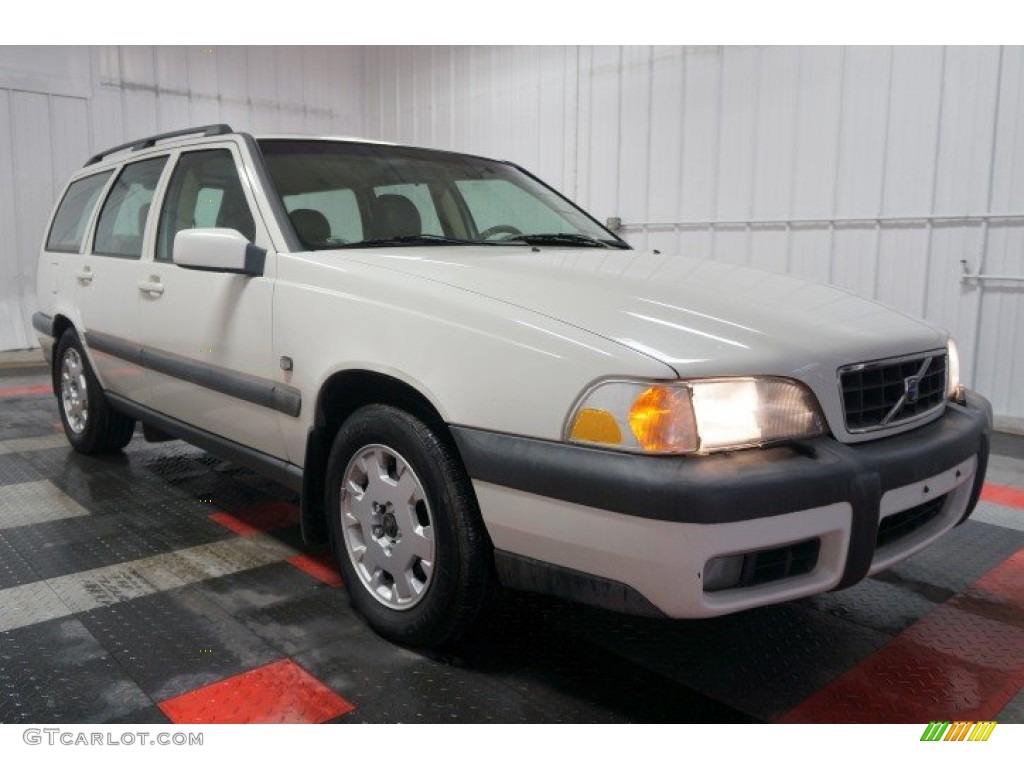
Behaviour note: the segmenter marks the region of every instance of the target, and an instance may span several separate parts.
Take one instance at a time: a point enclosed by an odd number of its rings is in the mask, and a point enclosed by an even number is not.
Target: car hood
[[[833,287],[748,267],[652,252],[582,248],[532,250],[527,247],[497,246],[490,247],[426,248],[367,251],[352,255],[352,259],[490,297],[581,328],[660,360],[683,376],[767,373],[794,375],[808,366],[843,364],[934,349],[945,344],[945,334],[936,328],[893,309]]]

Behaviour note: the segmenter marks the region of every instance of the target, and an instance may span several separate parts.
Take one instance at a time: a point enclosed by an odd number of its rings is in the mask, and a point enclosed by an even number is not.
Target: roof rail
[[[233,129],[228,124],[212,124],[209,125],[172,131],[129,142],[116,146],[94,155],[85,163],[85,167],[99,162],[107,156],[119,151],[130,148],[133,152],[153,147],[157,141],[194,134],[201,134],[206,137],[234,133]]]

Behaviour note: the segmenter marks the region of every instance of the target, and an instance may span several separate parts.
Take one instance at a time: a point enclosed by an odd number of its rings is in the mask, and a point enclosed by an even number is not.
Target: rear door
[[[143,341],[139,331],[140,287],[146,265],[142,260],[146,242],[147,224],[152,217],[151,204],[168,160],[167,154],[126,164],[117,172],[101,207],[89,248],[74,267],[75,299],[93,362],[106,389],[142,404],[148,402],[149,384],[138,353]]]
[[[147,345],[147,365],[152,394],[150,408],[178,420],[277,457],[285,456],[276,412],[265,394],[279,386],[273,377],[281,371],[272,356],[272,297],[275,262],[270,239],[259,217],[236,149],[231,142],[180,152],[163,193],[158,217],[153,261],[146,265],[146,280],[152,290],[142,295],[139,326]],[[183,268],[172,262],[174,238],[178,232],[194,228],[224,228],[238,231],[250,241],[268,251],[264,277]]]

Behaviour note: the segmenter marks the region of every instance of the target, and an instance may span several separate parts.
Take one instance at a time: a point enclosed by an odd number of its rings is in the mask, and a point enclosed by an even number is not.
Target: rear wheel
[[[476,622],[494,592],[493,553],[469,480],[454,450],[435,429],[413,415],[390,406],[372,405],[357,410],[343,425],[336,435],[327,467],[327,502],[333,549],[355,608],[380,635],[397,642],[417,646],[439,646],[456,640]]]
[[[91,455],[115,452],[123,448],[131,439],[135,424],[134,420],[115,412],[109,404],[91,368],[76,332],[69,328],[61,337],[56,348],[54,375],[61,418],[67,439],[76,451]]]

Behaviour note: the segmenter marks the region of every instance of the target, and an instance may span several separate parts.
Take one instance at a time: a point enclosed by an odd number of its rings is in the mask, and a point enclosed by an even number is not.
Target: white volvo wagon
[[[330,540],[355,608],[384,636],[408,644],[437,645],[456,639],[472,625],[502,584],[627,612],[672,617],[708,617],[846,587],[917,552],[965,518],[977,501],[986,465],[991,414],[987,401],[959,386],[956,348],[943,330],[835,288],[737,266],[633,249],[553,189],[514,164],[462,154],[344,139],[251,136],[215,125],[138,140],[94,156],[70,179],[49,224],[39,259],[36,329],[48,357],[66,436],[84,454],[120,450],[140,422],[148,439],[179,438],[262,472],[301,493],[302,532],[308,541]]]

